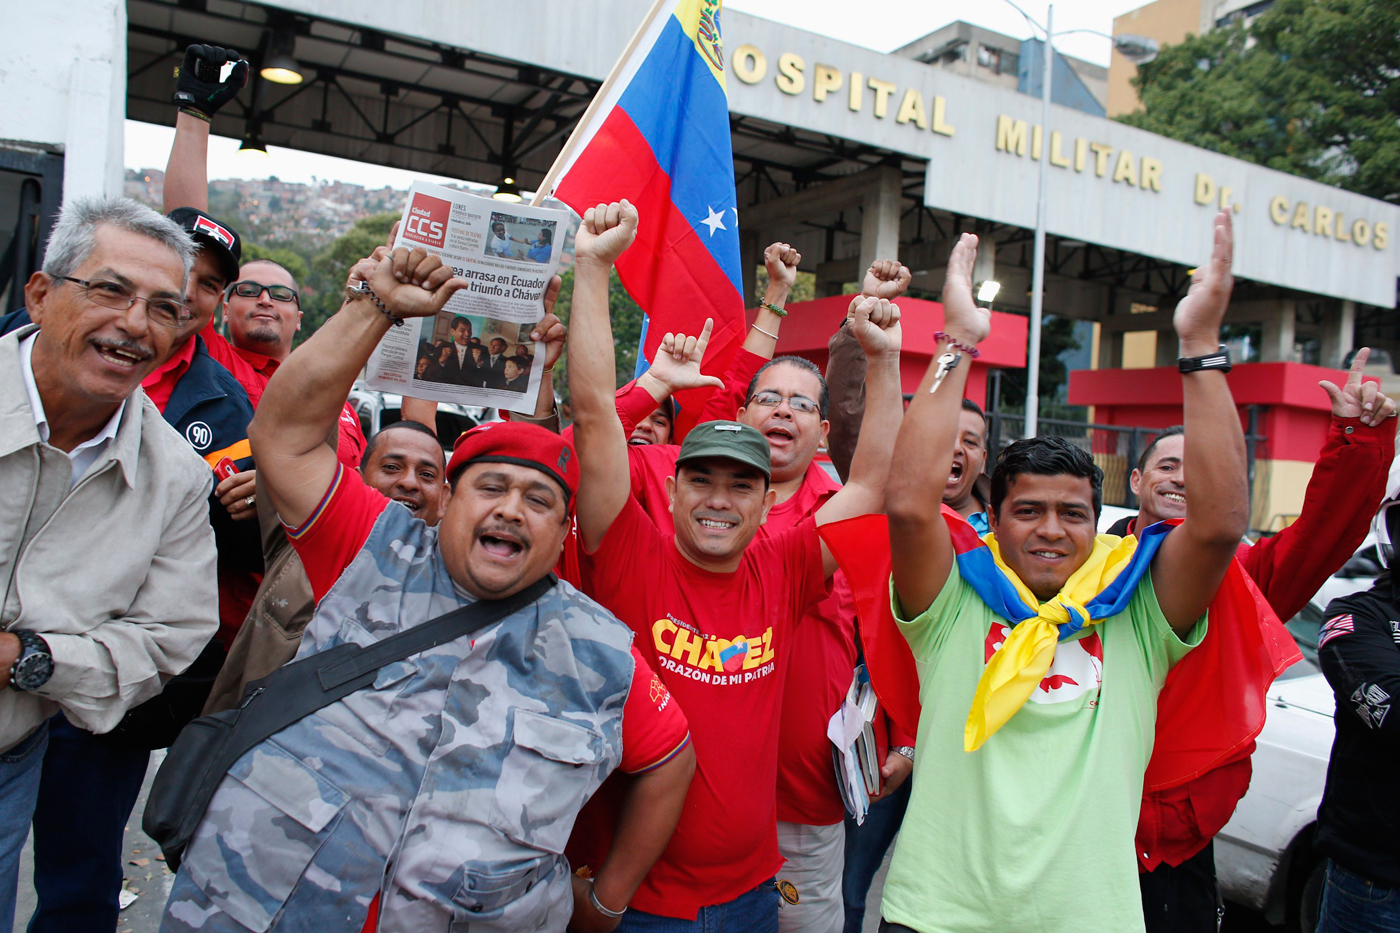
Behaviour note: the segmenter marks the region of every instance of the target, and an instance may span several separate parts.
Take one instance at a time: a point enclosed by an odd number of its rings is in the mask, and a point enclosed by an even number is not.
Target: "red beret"
[[[529,467],[543,472],[563,488],[566,498],[566,511],[570,511],[578,486],[580,474],[574,449],[560,435],[533,424],[501,421],[484,424],[461,434],[457,440],[447,470],[448,483],[454,482],[460,472],[472,463],[485,462],[508,463]]]

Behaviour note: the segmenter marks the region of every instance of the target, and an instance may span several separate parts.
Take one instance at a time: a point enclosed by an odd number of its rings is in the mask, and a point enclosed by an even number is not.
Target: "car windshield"
[[[1280,675],[1280,679],[1290,679],[1319,672],[1318,662],[1317,641],[1324,614],[1324,609],[1311,601],[1296,615],[1286,623],[1286,627],[1294,639],[1303,656],[1303,660],[1287,669]]]

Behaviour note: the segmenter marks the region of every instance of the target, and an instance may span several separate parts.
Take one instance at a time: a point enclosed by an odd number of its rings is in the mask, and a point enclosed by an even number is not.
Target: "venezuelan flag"
[[[707,316],[715,322],[703,369],[721,376],[745,332],[735,184],[720,24],[721,0],[667,0],[658,9],[630,55],[617,66],[615,80],[579,130],[553,194],[581,214],[591,206],[626,198],[638,207],[641,220],[637,240],[616,265],[624,286],[650,318],[643,350],[650,359],[666,332],[699,333]]]

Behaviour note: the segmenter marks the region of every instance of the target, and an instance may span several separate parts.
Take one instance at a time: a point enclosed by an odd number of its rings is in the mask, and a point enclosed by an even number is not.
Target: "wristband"
[[[589,879],[589,900],[592,907],[600,914],[611,919],[616,919],[622,917],[626,912],[627,908],[617,911],[612,910],[601,904],[596,894],[594,879]]]
[[[1228,348],[1222,343],[1216,353],[1196,357],[1178,358],[1178,368],[1180,373],[1185,374],[1199,371],[1216,370],[1226,373],[1231,372],[1232,366]]]
[[[208,124],[212,124],[212,117],[192,107],[184,106],[180,106],[178,111],[200,120]]]
[[[781,317],[786,317],[788,313],[782,308],[765,300],[761,300],[759,304],[760,308],[768,310],[776,314]]]
[[[759,327],[755,324],[753,325],[753,329],[766,336],[767,336],[776,341],[779,339],[777,335],[769,332]]]
[[[945,332],[937,331],[934,335],[935,341],[947,343],[952,348],[964,352],[974,359],[980,358],[980,352],[976,347],[965,344]]]
[[[374,293],[367,282],[362,281],[355,286],[347,288],[347,292],[350,298],[366,297],[389,319],[393,326],[401,326],[405,323],[404,319],[394,314]]]

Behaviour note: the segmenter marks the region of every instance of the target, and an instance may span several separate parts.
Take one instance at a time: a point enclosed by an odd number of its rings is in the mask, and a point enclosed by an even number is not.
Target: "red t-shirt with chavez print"
[[[774,875],[782,864],[776,837],[776,783],[780,710],[793,630],[808,607],[828,594],[815,522],[809,519],[780,534],[753,540],[733,573],[713,573],[690,563],[676,548],[673,534],[663,533],[631,495],[594,554],[582,554],[583,589],[635,630],[638,646],[687,716],[698,764],[681,818],[669,845],[632,900],[632,907],[650,913],[693,920],[701,907],[731,901]],[[595,869],[607,852],[614,815],[602,791],[599,806],[581,814],[570,850]]]

